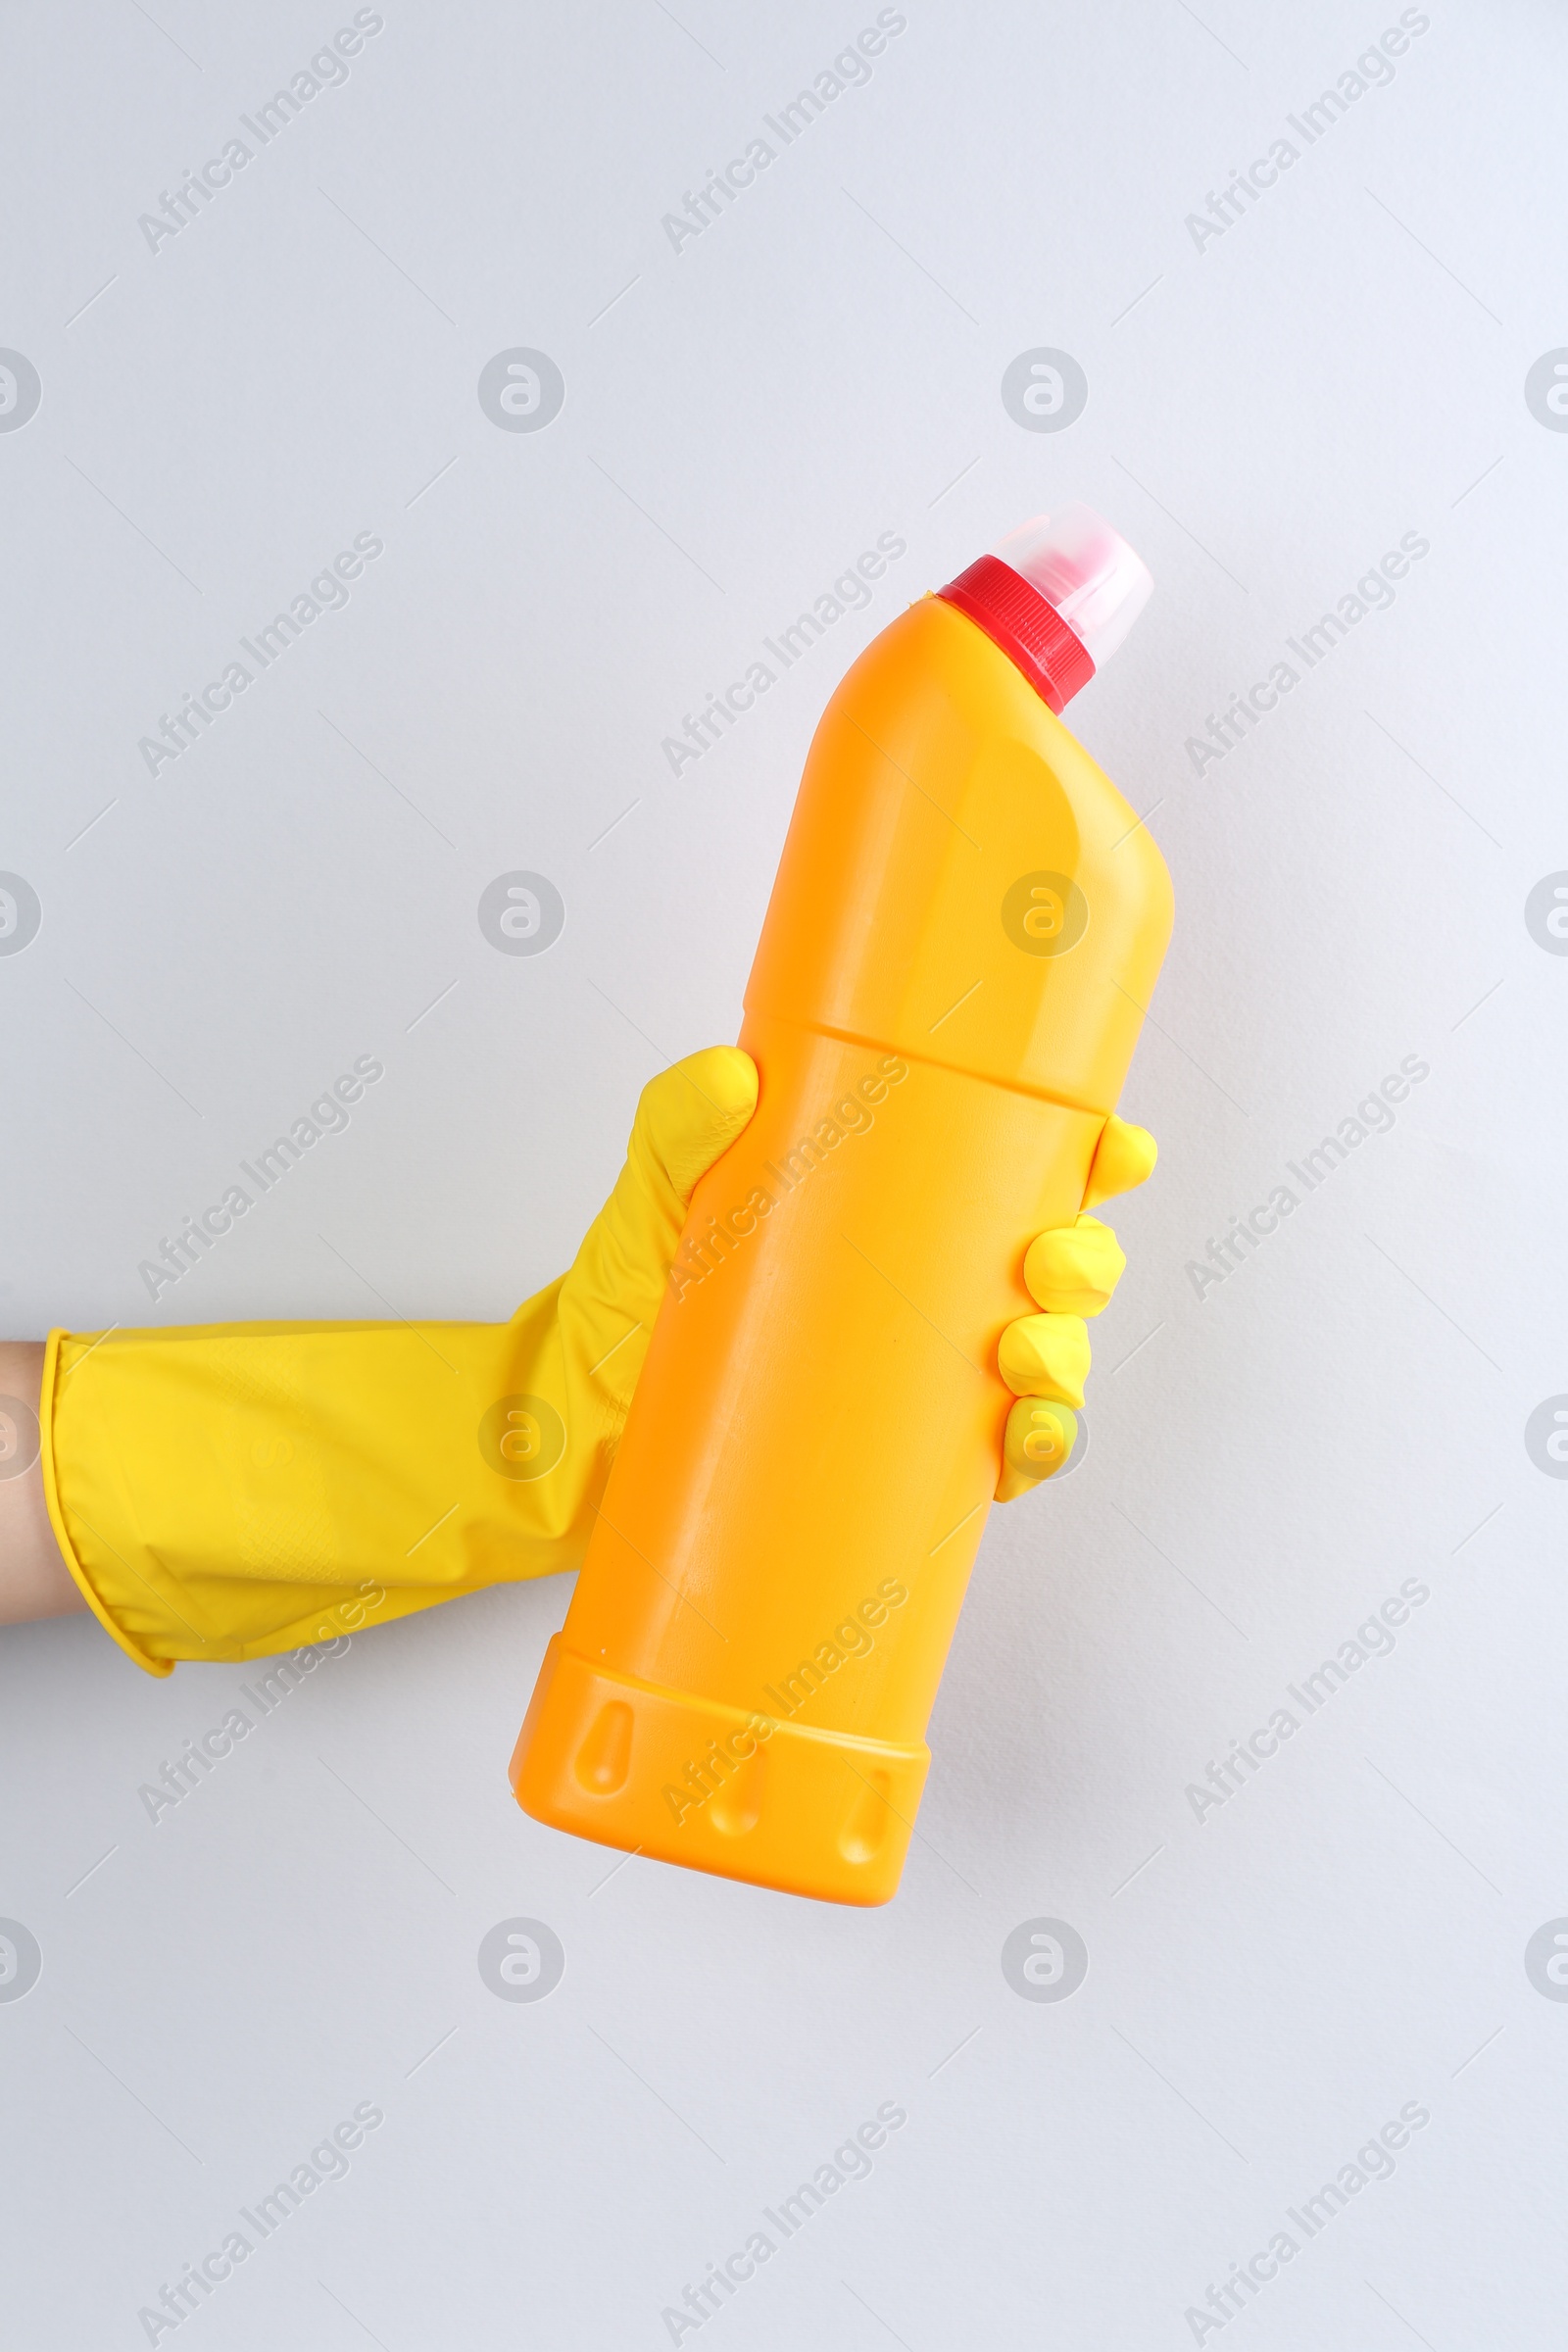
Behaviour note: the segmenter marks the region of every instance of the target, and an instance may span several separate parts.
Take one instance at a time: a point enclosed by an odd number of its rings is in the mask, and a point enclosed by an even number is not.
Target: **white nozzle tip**
[[[1030,520],[995,545],[990,552],[1032,585],[1054,608],[1084,645],[1098,670],[1121,645],[1153,590],[1153,580],[1146,564],[1121,536],[1088,506],[1075,502]]]

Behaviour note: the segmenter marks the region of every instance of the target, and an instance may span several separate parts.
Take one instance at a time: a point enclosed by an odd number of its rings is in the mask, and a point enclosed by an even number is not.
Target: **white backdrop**
[[[1545,0],[1287,9],[1253,0],[887,10],[871,66],[833,65],[878,15],[808,0],[763,26],[733,0],[626,0],[589,13],[387,0],[344,70],[310,67],[353,10],[101,0],[8,14],[0,393],[7,709],[0,863],[36,893],[42,927],[0,966],[6,1056],[4,1328],[379,1312],[497,1318],[564,1266],[615,1173],[638,1086],[666,1058],[728,1037],[814,718],[858,647],[1021,518],[1071,495],[1102,508],[1152,563],[1156,599],[1071,723],[1151,821],[1175,875],[1178,928],[1123,1107],[1161,1138],[1156,1179],[1113,1213],[1132,1262],[1097,1342],[1083,1467],[991,1522],[931,1730],[935,1765],[901,1895],[855,1914],[612,1856],[524,1819],[504,1769],[565,1582],[505,1589],[355,1640],[156,1825],[137,1789],[231,1704],[241,1668],[144,1678],[86,1617],[0,1637],[5,1828],[0,1912],[28,1932],[0,2001],[9,2259],[3,2335],[20,2350],[172,2340],[137,2314],[238,2229],[254,2248],[177,2331],[219,2348],[460,2344],[1150,2347],[1245,2337],[1275,2352],[1548,2345],[1560,2308],[1565,1938],[1562,1516],[1561,1009],[1568,974],[1550,877],[1568,867],[1561,736],[1567,34]],[[358,1054],[386,1063],[353,1119],[154,1307],[137,1265]],[[673,774],[664,743],[884,531],[909,552],[716,746]],[[567,915],[549,955],[498,956],[475,919],[484,886],[516,867],[550,876]],[[560,1936],[565,1975],[538,2004],[496,1999],[476,1964],[487,1932],[521,1915]],[[1036,1919],[1066,1921],[1089,1954],[1070,1998],[1020,1998],[1002,1947]],[[265,671],[239,649],[362,534],[383,550]],[[497,429],[480,371],[519,348],[560,369],[565,402],[543,430]],[[905,2120],[792,2235],[763,2218],[883,2108]],[[361,2109],[352,2156],[266,2239],[238,2218]],[[138,747],[235,659],[254,678],[175,760]],[[1088,381],[1080,416],[1004,403],[1004,372],[1066,352]],[[774,157],[699,234],[664,221],[759,137]],[[760,2230],[775,2250],[718,2310],[662,2316]],[[175,231],[142,224],[235,137],[252,153]],[[1298,1204],[1217,1281],[1208,1246],[1283,1186]],[[1209,722],[1284,662],[1298,681],[1227,748]],[[844,84],[788,142],[765,123],[823,74]],[[1266,1760],[1222,1761],[1282,1709],[1297,1726]],[[1289,649],[1328,612],[1348,625],[1311,666]],[[1290,1170],[1333,1135],[1348,1148],[1311,1192]],[[268,124],[256,112],[303,72],[323,85]],[[1421,541],[1390,602],[1356,582]],[[1420,1064],[1389,1121],[1356,1105]]]

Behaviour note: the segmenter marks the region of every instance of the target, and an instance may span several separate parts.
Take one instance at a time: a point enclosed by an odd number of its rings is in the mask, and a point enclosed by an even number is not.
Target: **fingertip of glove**
[[[683,1058],[667,1075],[672,1079],[680,1077],[697,1093],[709,1114],[717,1122],[728,1122],[738,1127],[750,1119],[758,1102],[759,1078],[756,1064],[744,1051],[735,1046],[715,1046]]]
[[[1155,1140],[1148,1130],[1111,1114],[1106,1121],[1097,1148],[1082,1204],[1088,1210],[1102,1201],[1144,1183],[1152,1171],[1158,1155]]]
[[[744,1128],[756,1108],[759,1087],[758,1071],[750,1056],[736,1047],[719,1046],[686,1056],[648,1084],[639,1102],[637,1125],[682,1198],[688,1198],[697,1181]]]
[[[1020,1399],[1010,1410],[1004,1434],[1004,1451],[995,1497],[1000,1503],[1014,1499],[1059,1472],[1070,1459],[1079,1430],[1075,1411],[1051,1400]]]

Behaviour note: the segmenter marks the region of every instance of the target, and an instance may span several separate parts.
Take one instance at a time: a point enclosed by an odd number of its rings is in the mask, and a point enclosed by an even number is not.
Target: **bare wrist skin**
[[[88,1606],[63,1558],[48,1516],[38,1452],[37,1421],[44,1355],[43,1343],[0,1342],[0,1627],[81,1611]]]

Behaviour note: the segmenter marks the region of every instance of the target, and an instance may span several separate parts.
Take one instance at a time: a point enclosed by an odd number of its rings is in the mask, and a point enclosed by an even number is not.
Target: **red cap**
[[[1009,657],[1056,714],[1089,680],[1124,638],[1152,590],[1152,577],[1132,548],[1089,508],[1076,504],[1036,518],[1007,536],[939,593],[982,628]]]

